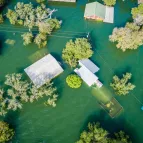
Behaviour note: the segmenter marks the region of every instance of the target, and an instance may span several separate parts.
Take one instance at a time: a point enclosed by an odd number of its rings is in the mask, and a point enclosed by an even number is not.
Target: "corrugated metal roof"
[[[85,67],[82,67],[78,69],[73,70],[82,78],[82,80],[88,84],[88,86],[92,86],[94,83],[95,85],[95,83],[98,78],[96,75],[95,75],[89,70]]]
[[[56,60],[52,55],[48,54],[48,55],[39,60],[30,66],[25,69],[24,70],[32,81],[37,88],[41,87],[43,85],[47,82],[50,81],[50,80],[58,75],[63,72],[63,70],[59,64]]]
[[[97,16],[104,19],[105,17],[105,11],[106,7],[98,2],[94,2],[86,4],[86,6],[84,16],[87,17],[96,15]]]
[[[100,71],[99,70],[99,69],[91,60],[87,59],[82,59],[84,60],[79,60],[79,65],[86,67],[88,69],[93,73]]]

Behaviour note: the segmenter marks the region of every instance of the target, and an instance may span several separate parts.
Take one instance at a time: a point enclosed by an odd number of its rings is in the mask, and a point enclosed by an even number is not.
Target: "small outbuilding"
[[[103,84],[98,80],[98,78],[94,73],[98,72],[99,71],[99,67],[96,66],[91,60],[87,59],[82,59],[84,60],[79,60],[79,62],[80,68],[77,68],[74,70],[76,74],[77,73],[82,79],[82,80],[88,84],[88,86],[97,85],[97,87],[100,87],[98,88],[102,87]]]
[[[85,19],[88,19],[101,21],[109,23],[113,23],[114,21],[114,7],[109,7],[99,3],[100,2],[94,2],[86,4],[84,16]]]
[[[24,70],[29,77],[37,88],[41,87],[43,85],[47,82],[49,81],[63,72],[63,71],[62,67],[61,67],[56,59],[50,54],[47,55],[30,66],[25,69]]]

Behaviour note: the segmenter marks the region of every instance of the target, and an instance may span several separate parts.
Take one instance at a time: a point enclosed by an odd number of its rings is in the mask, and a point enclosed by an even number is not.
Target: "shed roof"
[[[47,82],[49,81],[58,75],[63,72],[63,70],[59,64],[54,57],[50,54],[47,55],[30,66],[25,69],[24,70],[32,81],[37,88],[41,87],[43,85]]]
[[[79,60],[79,65],[86,67],[88,69],[93,73],[97,72],[99,69],[100,68],[96,66],[91,60],[87,59],[82,59],[84,60]]]
[[[73,70],[83,79],[84,83],[85,82],[89,85],[87,86],[92,86],[94,83],[95,85],[95,83],[98,78],[98,77],[91,72],[91,71],[86,68],[87,67],[82,66],[81,68]]]
[[[105,11],[106,7],[98,2],[94,2],[86,4],[85,13],[84,12],[84,17],[93,16],[95,15],[99,17],[104,19],[105,17]]]

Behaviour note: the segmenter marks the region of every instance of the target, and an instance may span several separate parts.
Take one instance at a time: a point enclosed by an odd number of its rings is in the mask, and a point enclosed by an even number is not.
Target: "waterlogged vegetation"
[[[109,132],[100,126],[100,123],[88,123],[88,131],[84,131],[81,133],[79,141],[75,142],[78,143],[131,143],[131,142],[128,135],[124,134],[126,133],[122,131],[120,131],[114,134],[114,138],[112,137],[111,139],[110,135],[111,136]]]
[[[0,89],[0,115],[6,115],[9,110],[15,111],[22,108],[24,102],[28,102],[33,103],[33,102],[39,100],[37,99],[44,97],[42,96],[46,96],[49,98],[45,102],[46,105],[50,105],[54,107],[56,106],[56,101],[58,96],[56,93],[57,88],[53,87],[53,83],[47,83],[43,86],[41,88],[37,89],[37,87],[31,83],[30,83],[22,78],[22,74],[18,73],[17,74],[13,73],[14,74],[10,74],[6,75],[6,79],[4,83],[5,84],[4,87],[6,86],[7,88],[7,90],[3,90],[5,89],[3,88]]]
[[[89,106],[94,107],[96,103],[90,95],[89,91],[94,87],[89,88],[87,93],[84,84],[82,89],[82,80],[77,74],[69,74],[61,80],[56,80],[57,84],[56,85],[51,81],[39,88],[38,88],[29,80],[25,80],[23,73],[17,73],[7,74],[6,73],[4,82],[0,87],[0,115],[6,119],[10,112],[16,111],[22,112],[24,103],[32,103],[42,98],[44,101],[42,109],[44,105],[59,108],[55,110],[48,107],[46,111],[44,108],[44,117],[38,116],[43,123],[38,120],[38,123],[44,127],[50,122],[56,120],[57,117],[63,121],[59,123],[60,125],[64,131],[63,127],[68,125],[70,130],[70,122],[73,130],[76,124],[80,123],[80,127],[83,126],[83,119],[79,122],[76,116],[75,112],[79,110],[78,114],[82,118],[90,116],[87,107]],[[7,17],[11,25],[13,25],[27,28],[30,31],[22,32],[21,36],[24,46],[35,44],[40,48],[46,47],[48,43],[48,36],[51,35],[54,30],[60,29],[62,25],[62,21],[55,17],[53,19],[53,13],[58,10],[47,8],[46,1],[44,0],[36,0],[37,5],[31,3],[19,2],[15,5],[13,5],[14,9],[9,7],[5,15],[0,14],[0,24],[4,24],[5,17],[6,19]],[[105,70],[111,81],[111,74],[107,72],[108,62],[98,53],[95,49],[99,42],[97,37],[97,42],[92,36],[88,39],[84,38],[90,35],[79,35],[69,39],[68,35],[72,35],[71,31],[66,31],[66,44],[60,52],[62,53],[61,57],[62,61],[60,64],[67,70],[65,63],[70,66],[70,73],[73,72],[73,68],[76,68],[79,60],[91,58],[95,54],[94,58],[100,57],[104,61],[102,66],[107,66]],[[134,50],[143,45],[143,4],[141,4],[136,7],[131,9],[132,21],[125,24],[125,27],[117,28],[118,27],[113,28],[112,34],[108,37],[110,42],[115,42],[117,48],[123,51]],[[81,132],[81,128],[79,129],[81,134],[77,142],[74,137],[74,142],[78,143],[131,143],[131,139],[123,130],[113,133],[101,127],[99,123],[88,123],[88,129]],[[136,87],[131,81],[132,74],[128,72],[122,75],[122,77],[115,75],[112,82],[100,89],[99,90],[101,94],[101,98],[105,97],[109,93],[104,93],[103,88],[109,91],[106,87],[110,85],[116,95],[122,96],[127,95]],[[19,133],[14,131],[9,124],[3,121],[0,121],[0,142],[4,143],[12,139],[14,135]],[[120,104],[112,95],[106,102],[102,106],[107,113],[113,118],[116,110],[122,110],[123,107]],[[68,98],[69,99],[63,102],[60,98],[60,108],[56,107],[58,96],[58,89],[63,86],[65,82],[70,87],[66,93]],[[52,122],[46,130],[50,132],[56,130],[57,135],[58,129],[57,124]],[[117,1],[115,0],[103,0],[103,3],[108,6],[114,6]],[[13,48],[16,42],[14,39],[8,39],[4,42]],[[48,134],[41,137],[48,137],[48,142],[53,143],[51,139],[52,134]],[[48,109],[54,115],[51,116],[45,114]],[[81,93],[74,100],[75,91]],[[6,2],[2,0],[0,2],[0,6],[4,6]],[[68,120],[68,124],[61,125],[64,120]],[[70,115],[71,112],[72,117],[68,118],[66,109]],[[60,139],[54,139],[54,141],[65,142]],[[38,29],[36,33],[32,31],[35,27]],[[62,134],[63,139],[66,134],[72,136],[70,133]],[[103,83],[106,82],[106,79],[103,74]],[[94,47],[94,44],[90,41],[95,41],[97,45]],[[87,31],[89,22],[85,24]],[[105,125],[106,123],[104,119],[104,116],[101,116]],[[67,108],[74,102],[71,109]],[[60,48],[60,45],[57,45],[57,52]],[[104,48],[108,49],[108,45],[104,45]],[[70,89],[75,89],[80,88],[79,91]],[[136,98],[138,102],[142,104],[141,101]],[[60,114],[57,114],[57,110],[60,110]],[[48,116],[48,120],[45,125],[47,118],[43,118]],[[59,37],[56,35],[58,37],[55,41],[55,45]],[[65,22],[69,18],[64,18]],[[61,113],[66,115],[59,116]],[[58,57],[56,51],[54,54]],[[64,90],[59,92],[63,94]],[[75,127],[77,131],[79,126]],[[69,94],[73,97],[70,99]],[[79,92],[83,89],[83,93]],[[102,35],[105,35],[102,30]],[[94,113],[97,111],[94,108]],[[86,94],[90,96],[85,97]],[[94,28],[91,29],[95,32]],[[82,113],[85,117],[81,116]],[[40,51],[42,49],[36,49]],[[105,55],[108,55],[107,51]],[[91,106],[93,102],[94,106]],[[94,120],[98,120],[95,117]],[[41,129],[37,127],[39,131]],[[61,135],[61,129],[60,131],[60,137]],[[77,134],[75,130],[73,132]],[[112,71],[110,67],[110,72]],[[31,139],[35,141],[34,138]],[[113,55],[109,57],[115,56]],[[99,104],[96,108],[98,108]]]
[[[53,30],[59,29],[61,25],[61,21],[55,18],[52,19],[51,17],[52,15],[56,10],[52,10],[46,7],[46,5],[42,4],[34,8],[32,3],[26,4],[25,4],[22,2],[18,2],[14,8],[14,10],[8,9],[8,11],[6,15],[12,25],[21,25],[25,26],[29,28],[29,32],[33,27],[38,27],[39,31],[39,33],[34,37],[32,33],[32,32],[27,33],[23,34],[22,35],[24,41],[23,44],[26,45],[27,45],[33,42],[40,48],[42,48],[46,46],[47,44],[47,35],[52,33]]]

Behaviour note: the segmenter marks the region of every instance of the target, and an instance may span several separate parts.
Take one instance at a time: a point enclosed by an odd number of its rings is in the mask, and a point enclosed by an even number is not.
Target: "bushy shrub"
[[[11,140],[14,134],[14,130],[8,127],[10,126],[5,122],[4,121],[0,121],[0,143],[5,143],[7,141]]]
[[[116,4],[116,0],[103,0],[104,4],[108,6],[114,6]]]
[[[66,78],[66,83],[67,83],[69,87],[74,88],[79,88],[80,87],[82,83],[82,80],[78,75],[72,74],[70,75]]]

